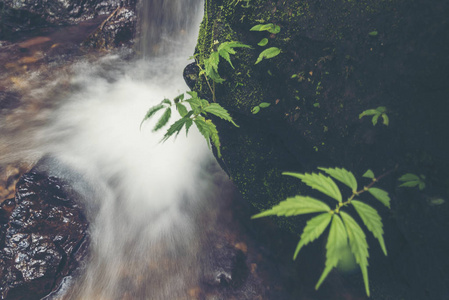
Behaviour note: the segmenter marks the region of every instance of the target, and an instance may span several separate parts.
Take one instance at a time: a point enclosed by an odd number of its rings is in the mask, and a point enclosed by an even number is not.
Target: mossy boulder
[[[231,58],[235,70],[224,60],[220,61],[218,71],[224,82],[215,86],[215,95],[218,102],[230,111],[240,129],[216,119],[221,142],[222,157],[218,160],[239,189],[244,198],[254,206],[256,211],[268,208],[289,196],[299,193],[308,194],[312,192],[297,180],[280,175],[283,171],[304,172],[316,171],[316,167],[343,167],[354,172],[358,178],[369,168],[379,175],[389,170],[395,170],[378,184],[390,192],[392,199],[392,211],[375,205],[384,219],[389,259],[396,259],[402,252],[424,244],[429,245],[418,249],[423,256],[430,255],[431,243],[438,243],[439,235],[412,237],[410,223],[419,216],[422,221],[448,215],[448,203],[444,202],[436,208],[429,205],[431,197],[449,199],[448,120],[449,41],[448,2],[415,0],[332,1],[206,0],[204,18],[201,25],[196,52],[199,65],[224,41],[237,41],[250,45],[252,49],[240,48]],[[396,282],[398,296],[442,298],[448,290],[438,283],[430,289],[431,281],[444,282],[432,273],[422,288],[417,287],[406,293],[406,288],[418,275]],[[427,187],[424,191],[398,189],[397,177],[408,172],[426,175]],[[360,112],[385,106],[390,124],[384,125],[382,117],[374,127],[370,116],[359,118]],[[276,218],[281,227],[299,234],[307,218],[286,219]],[[373,265],[374,299],[385,299],[387,282],[382,285]],[[212,99],[210,90],[203,76],[196,75],[193,89],[203,96]],[[255,64],[260,53],[271,46],[281,49],[281,54]],[[281,28],[279,33],[249,31],[254,25],[273,23]],[[376,258],[381,250],[370,239],[372,257],[371,264],[382,263]],[[256,114],[252,113],[253,108],[263,102],[272,104]],[[403,272],[399,265],[387,272],[393,277]],[[264,38],[269,39],[266,46],[256,45]],[[421,259],[420,263],[427,265],[431,260]],[[435,259],[431,263],[438,269]]]

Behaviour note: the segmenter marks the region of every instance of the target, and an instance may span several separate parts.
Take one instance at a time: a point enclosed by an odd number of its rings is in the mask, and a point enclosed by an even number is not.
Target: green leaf
[[[333,215],[329,213],[323,213],[309,220],[304,228],[304,229],[299,242],[296,248],[293,258],[295,260],[298,254],[302,247],[313,241],[318,238],[322,234],[329,224],[331,220]]]
[[[383,237],[383,225],[382,220],[378,213],[375,209],[368,205],[362,202],[356,200],[352,200],[351,203],[368,229],[368,230],[372,232],[375,237],[377,238],[385,256],[387,255],[387,252]]]
[[[210,113],[222,119],[232,123],[234,126],[239,127],[233,120],[228,111],[219,104],[217,103],[211,103],[210,105],[205,107],[204,110],[205,112]]]
[[[267,38],[263,38],[257,45],[262,46],[266,46],[268,43],[268,39]]]
[[[251,46],[235,41],[229,41],[231,42],[227,42],[221,43],[217,50],[218,51],[224,50],[232,54],[235,54],[235,50],[232,48],[251,48]]]
[[[210,148],[210,134],[209,127],[205,121],[205,119],[201,117],[198,117],[193,120],[200,133],[201,133],[206,140],[209,148]]]
[[[368,33],[370,36],[377,36],[378,34],[378,32],[376,31],[372,31]]]
[[[373,116],[372,121],[374,127],[377,123],[378,121],[378,119],[380,116],[380,114],[377,114]]]
[[[264,31],[260,29],[265,25],[261,24],[259,24],[254,26],[249,30],[252,31]]]
[[[173,101],[176,105],[179,101],[180,103],[184,98],[184,94],[181,94],[179,95],[173,99]],[[171,106],[171,103],[170,104]]]
[[[368,169],[362,176],[362,177],[374,179],[375,177],[375,176],[372,170]]]
[[[377,188],[369,188],[368,191],[371,194],[378,200],[387,207],[390,208],[390,198],[387,192],[381,189]]]
[[[325,268],[320,278],[315,287],[316,291],[318,289],[331,270],[338,265],[338,263],[341,258],[343,250],[347,247],[348,239],[347,233],[343,223],[341,219],[338,215],[333,215],[332,221],[327,242],[326,247],[327,251],[326,256]]]
[[[266,108],[270,106],[271,104],[272,103],[263,102],[258,105],[262,108]]]
[[[160,129],[167,124],[171,116],[171,109],[169,106],[165,111],[164,113],[159,120],[153,129],[153,133],[154,132]]]
[[[317,190],[333,198],[339,202],[342,202],[342,197],[339,188],[331,178],[324,175],[320,173],[319,174],[313,173],[309,174],[309,173],[302,174],[289,172],[283,172],[282,174],[298,178],[302,180],[306,184],[312,188]]]
[[[170,127],[165,134],[161,141],[161,142],[165,142],[168,138],[170,138],[175,132],[177,136],[186,122],[187,122],[188,118],[185,117],[178,120],[170,126]]]
[[[188,132],[193,123],[193,120],[189,117],[190,118],[186,118],[185,127],[186,125],[186,137],[188,134]]]
[[[281,29],[279,25],[277,25],[273,28],[268,30],[268,32],[275,34],[279,33]]]
[[[344,222],[349,239],[349,243],[351,250],[355,257],[356,261],[359,265],[361,269],[365,285],[366,293],[368,297],[370,296],[368,274],[367,270],[368,264],[368,259],[369,255],[368,250],[368,245],[366,241],[366,237],[362,229],[352,217],[348,214],[341,210],[340,214]]]
[[[389,117],[384,113],[381,115],[383,120],[383,124],[387,126],[389,125]]]
[[[420,181],[409,181],[405,182],[398,186],[401,187],[414,187],[419,185],[420,183]]]
[[[252,219],[257,218],[273,215],[280,216],[292,216],[320,212],[329,212],[330,210],[329,206],[323,202],[314,198],[307,196],[302,196],[298,195],[293,197],[288,198],[285,200],[274,206],[270,209],[262,212],[253,216],[252,215]]]
[[[235,69],[230,59],[230,53],[225,51],[222,51],[218,52],[220,55],[222,57],[228,62],[233,69]]]
[[[169,99],[165,99],[161,101],[161,104],[167,104],[171,106],[171,101]]]
[[[425,187],[426,186],[424,182],[421,181],[419,184],[419,190],[421,190],[422,191]]]
[[[281,50],[279,48],[275,47],[270,47],[261,52],[255,64],[257,64],[260,62],[264,59],[269,59],[274,57],[280,54],[281,52]]]
[[[360,114],[359,115],[359,119],[360,119],[365,116],[373,115],[377,115],[380,113],[377,110],[373,109],[369,109],[364,111]]]
[[[141,122],[140,127],[141,129],[142,124],[147,120],[152,117],[155,113],[165,107],[161,104],[158,104],[158,105],[151,107],[147,112],[145,116]]]
[[[253,107],[252,111],[251,109],[252,114],[256,114],[260,111],[260,107],[258,106],[254,106],[256,107]]]
[[[323,171],[334,178],[335,179],[341,182],[351,188],[353,192],[357,192],[357,182],[352,172],[345,170],[347,169],[341,168],[325,168],[319,167],[318,169],[322,170]]]
[[[399,178],[397,179],[400,181],[419,181],[420,179],[420,177],[414,174],[410,173],[407,173],[403,175]]]
[[[186,107],[182,104],[178,102],[176,103],[176,107],[181,117],[185,117],[183,116],[187,115],[188,111]]]
[[[382,106],[380,106],[376,108],[376,112],[377,111],[380,113],[385,113],[387,111],[386,107]]]

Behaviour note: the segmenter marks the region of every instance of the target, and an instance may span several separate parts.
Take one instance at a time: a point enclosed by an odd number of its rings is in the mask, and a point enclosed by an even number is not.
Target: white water
[[[187,58],[193,53],[202,9],[201,1],[190,1],[176,0],[171,8],[161,12],[173,14],[163,18],[179,19],[185,11],[195,11],[195,15],[183,16],[188,22],[180,22],[176,28],[168,31],[161,29],[157,47],[164,50],[163,54],[134,62],[125,62],[118,56],[108,56],[95,63],[79,62],[74,67],[76,75],[71,80],[73,94],[62,100],[59,108],[51,113],[49,124],[35,134],[35,140],[40,154],[48,154],[59,162],[52,167],[54,171],[67,178],[85,198],[90,224],[91,243],[90,256],[80,274],[66,284],[52,299],[188,299],[188,292],[197,288],[199,272],[197,261],[202,237],[199,225],[195,220],[195,211],[201,210],[203,203],[212,197],[214,186],[210,171],[213,160],[205,141],[195,130],[191,130],[187,139],[184,131],[176,138],[160,144],[163,132],[157,133],[151,132],[155,121],[145,123],[139,131],[139,125],[148,108],[166,98],[173,98],[187,89],[182,77],[183,67],[188,64]],[[195,2],[195,10],[190,6]]]

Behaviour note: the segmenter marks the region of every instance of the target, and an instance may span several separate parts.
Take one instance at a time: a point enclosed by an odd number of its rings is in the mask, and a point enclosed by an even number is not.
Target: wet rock
[[[60,179],[32,170],[31,172],[24,174],[17,184],[17,190],[15,198],[4,201],[0,209],[0,299],[40,299],[57,287],[64,277],[71,273],[85,256],[88,242],[87,228],[88,224],[80,206],[75,200],[77,195]]]
[[[87,48],[104,49],[110,49],[125,45],[130,47],[133,43],[133,42],[137,20],[135,9],[131,7],[119,7],[111,13],[93,33],[83,42],[83,46]]]

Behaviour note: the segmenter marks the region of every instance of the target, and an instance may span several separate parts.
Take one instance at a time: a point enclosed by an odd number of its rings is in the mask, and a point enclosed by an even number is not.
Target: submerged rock
[[[87,232],[88,224],[80,206],[76,201],[76,196],[61,179],[37,172],[34,168],[31,172],[24,174],[18,183],[15,198],[4,201],[0,208],[0,299],[40,299],[58,286],[64,277],[71,273],[85,256],[89,239]]]

